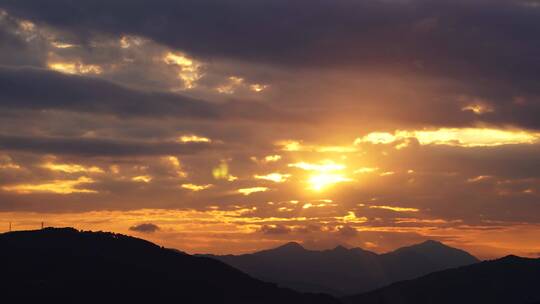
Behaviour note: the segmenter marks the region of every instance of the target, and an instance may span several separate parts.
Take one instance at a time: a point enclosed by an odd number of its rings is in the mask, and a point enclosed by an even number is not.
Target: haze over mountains
[[[476,263],[478,259],[464,251],[450,247],[435,241],[427,241],[420,244],[401,248],[385,254],[379,254],[359,248],[348,249],[341,246],[329,250],[319,251],[307,250],[297,243],[289,243],[277,248],[239,256],[229,255],[222,256],[206,255],[220,260],[257,278],[295,289],[308,292],[323,292],[335,295],[347,295],[364,292],[402,280],[411,279],[436,271]]]

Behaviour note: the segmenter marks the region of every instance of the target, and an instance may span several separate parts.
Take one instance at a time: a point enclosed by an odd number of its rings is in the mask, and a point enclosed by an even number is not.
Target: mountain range
[[[512,256],[434,272],[415,279],[401,281],[364,293],[338,298],[323,294],[303,293],[256,279],[224,263],[210,258],[189,255],[180,251],[164,248],[143,240],[115,233],[79,231],[71,228],[47,228],[42,230],[13,232],[0,234],[0,298],[2,303],[28,303],[32,302],[59,303],[130,303],[245,304],[413,304],[540,304],[540,259],[523,258]],[[346,259],[339,263],[338,258],[355,255],[359,252],[374,259],[394,259],[413,256],[412,263],[420,263],[421,257],[430,265],[440,265],[440,261],[459,263],[462,252],[456,250],[451,256],[443,256],[455,250],[438,243],[431,241],[403,248],[381,256],[357,248],[351,249],[340,247],[325,251],[309,251],[294,243],[270,250],[259,252],[255,256],[279,256],[284,262],[312,255],[316,257],[335,255],[332,266],[320,264],[320,269],[343,268],[351,261]],[[394,274],[409,275],[415,264],[411,264]]]
[[[250,254],[238,255],[204,255],[217,259],[259,279],[276,283],[282,286],[306,292],[323,292],[339,296],[365,292],[399,281],[416,278],[432,272],[455,267],[477,263],[478,259],[466,252],[435,241],[427,241],[420,244],[401,248],[385,254],[379,254],[359,248],[346,249],[343,245],[330,250],[318,251],[305,249],[300,244],[292,242],[279,247]]]

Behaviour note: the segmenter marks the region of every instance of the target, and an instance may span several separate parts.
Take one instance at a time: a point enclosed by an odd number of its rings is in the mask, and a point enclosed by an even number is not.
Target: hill
[[[477,304],[481,303],[500,304],[525,304],[538,303],[540,299],[540,290],[539,286],[540,274],[540,259],[533,259],[508,256],[500,259],[433,273],[414,280],[399,282],[372,292],[344,298],[345,303],[352,304],[452,304],[456,303],[465,304]]]
[[[9,300],[13,303],[27,303],[31,301],[63,303],[122,303],[146,301],[150,303],[251,303],[308,303],[333,304],[339,301],[323,295],[303,294],[254,279],[247,275],[221,262],[208,258],[191,256],[181,252],[163,248],[143,240],[118,234],[99,232],[81,232],[71,228],[48,228],[43,230],[14,232],[0,234],[0,268],[2,272],[0,283],[3,300]]]

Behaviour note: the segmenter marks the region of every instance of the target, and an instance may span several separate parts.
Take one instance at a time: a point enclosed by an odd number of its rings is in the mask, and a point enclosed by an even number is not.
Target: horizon
[[[322,1],[300,0],[157,0],[153,1],[105,0],[82,1],[48,0],[46,6],[35,0],[0,0],[0,232],[41,226],[71,226],[78,229],[110,231],[143,238],[161,245],[192,253],[234,254],[252,252],[293,241],[318,250],[342,244],[379,253],[432,239],[488,260],[508,255],[540,258],[540,43],[540,0],[485,1],[481,0],[344,0]]]
[[[535,258],[540,259],[540,256],[521,256],[510,253],[502,256],[482,257],[476,255],[462,248],[452,246],[440,241],[432,239],[428,239],[414,243],[407,244],[384,251],[375,251],[368,248],[357,246],[353,246],[348,244],[338,243],[334,245],[329,245],[329,247],[313,247],[308,243],[307,245],[299,241],[294,240],[278,243],[270,247],[254,249],[250,251],[234,252],[223,252],[219,253],[211,252],[200,252],[196,251],[190,252],[186,251],[181,248],[171,247],[165,246],[157,242],[152,241],[149,235],[144,235],[126,234],[112,231],[79,229],[69,226],[58,227],[50,226],[44,226],[43,228],[31,229],[23,229],[17,230],[15,229],[4,231],[0,229],[0,234],[14,232],[36,232],[45,229],[74,229],[80,232],[94,232],[117,233],[151,242],[162,247],[181,251],[191,255],[222,255],[220,256],[233,255],[237,256],[256,253],[262,251],[267,251],[276,249],[287,246],[292,244],[300,246],[303,250],[321,252],[334,250],[337,248],[342,247],[349,250],[358,248],[367,251],[375,253],[379,255],[390,253],[403,248],[419,245],[430,242],[440,243],[444,246],[465,251],[481,261],[495,260],[509,256],[516,256],[526,258]]]

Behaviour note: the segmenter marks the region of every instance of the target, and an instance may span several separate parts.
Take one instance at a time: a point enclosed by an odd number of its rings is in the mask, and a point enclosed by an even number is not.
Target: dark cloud
[[[149,37],[159,42],[206,57],[225,57],[246,60],[302,65],[323,64],[382,64],[390,68],[402,65],[429,69],[434,66],[449,68],[448,72],[480,65],[490,72],[532,74],[537,66],[530,66],[539,45],[536,38],[540,30],[538,21],[540,10],[528,5],[526,1],[445,0],[436,2],[423,0],[403,1],[372,0],[368,1],[316,1],[302,0],[293,2],[285,0],[225,1],[215,0],[153,1],[151,6],[144,0],[133,1],[121,0],[114,1],[98,0],[91,3],[62,0],[47,1],[47,5],[31,0],[4,0],[1,5],[15,15],[69,30],[88,38],[96,31],[113,35],[135,34]]]
[[[277,74],[263,78],[280,92],[273,95],[270,103],[239,102],[211,103],[201,101],[224,98],[211,89],[197,91],[200,99],[168,93],[134,91],[105,82],[98,82],[62,75],[62,81],[42,74],[17,80],[11,73],[8,77],[18,81],[19,87],[0,79],[7,86],[25,92],[25,96],[11,96],[8,90],[4,95],[21,107],[40,109],[35,98],[41,98],[40,107],[66,108],[70,110],[110,113],[120,116],[150,116],[216,120],[236,118],[284,122],[313,120],[326,115],[353,124],[360,120],[376,121],[379,125],[388,125],[389,121],[424,126],[468,126],[479,123],[516,126],[535,129],[540,129],[540,92],[536,72],[540,66],[535,56],[540,50],[540,45],[535,38],[540,31],[540,10],[519,1],[409,1],[369,1],[353,2],[342,0],[335,2],[315,1],[232,1],[225,4],[220,1],[158,1],[149,6],[143,1],[98,1],[93,4],[54,0],[44,8],[33,1],[6,1],[2,4],[10,13],[58,28],[71,37],[87,37],[88,41],[80,41],[81,47],[57,51],[72,59],[84,58],[84,62],[110,64],[123,60],[119,46],[112,43],[125,34],[143,35],[174,48],[186,50],[208,62],[223,64],[224,61],[262,63],[267,69],[292,70],[293,74]],[[101,77],[128,84],[132,87],[164,89],[180,80],[166,76],[151,68],[151,59]],[[468,104],[464,100],[484,100],[494,111],[479,115],[461,109]],[[371,79],[353,82],[349,79],[366,79],[366,75],[387,75],[379,81],[393,88],[394,94],[372,90],[382,85]],[[333,81],[326,80],[327,66],[337,67],[342,75]],[[233,71],[211,71],[199,81],[204,84],[217,75],[221,78]],[[106,49],[96,48],[94,39],[109,35],[115,38],[108,40]],[[8,51],[5,55],[20,53],[27,43],[12,34],[19,42],[18,51]],[[32,81],[39,76],[44,87],[27,86],[25,81]],[[138,58],[152,58],[160,52],[146,50]],[[241,75],[247,71],[245,66],[233,72]],[[408,111],[401,110],[404,103],[408,105]],[[5,45],[12,45],[7,37]],[[74,99],[67,104],[65,98]],[[198,18],[181,18],[188,15]]]
[[[191,119],[224,120],[231,119],[261,120],[270,121],[295,117],[293,115],[277,111],[262,103],[233,102],[218,104],[211,103],[172,93],[152,92],[146,92],[124,87],[101,79],[70,75],[31,68],[16,68],[0,67],[0,106],[7,109],[30,109],[41,110],[52,109],[116,115],[122,117],[169,117]]]
[[[149,142],[115,139],[105,139],[83,138],[74,137],[70,138],[50,137],[32,137],[0,135],[0,149],[11,151],[24,151],[36,153],[43,153],[62,154],[85,156],[133,156],[179,154],[192,154],[210,149],[211,145],[204,143],[195,143],[159,142]]]
[[[143,223],[141,224],[135,225],[129,228],[129,230],[144,233],[153,233],[158,231],[162,229],[158,226],[154,224],[150,223]]]

